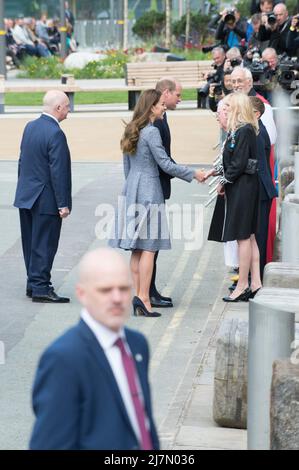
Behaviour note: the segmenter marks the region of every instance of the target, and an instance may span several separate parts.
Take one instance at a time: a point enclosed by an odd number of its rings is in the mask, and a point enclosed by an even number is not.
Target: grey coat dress
[[[187,167],[173,163],[167,155],[163,146],[159,130],[149,123],[140,133],[136,154],[123,156],[125,178],[126,178],[122,194],[119,198],[113,229],[113,236],[109,241],[109,245],[127,250],[137,250],[156,251],[170,249],[171,247],[163,194],[159,176],[159,167],[166,173],[191,183],[195,171]]]

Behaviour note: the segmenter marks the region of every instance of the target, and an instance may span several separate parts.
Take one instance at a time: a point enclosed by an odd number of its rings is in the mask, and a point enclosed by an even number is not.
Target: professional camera
[[[231,23],[231,24],[235,22],[236,20],[234,12],[234,10],[228,10],[224,18],[224,23],[227,24]]]
[[[290,90],[294,89],[293,82],[299,79],[299,60],[295,57],[292,58],[288,57],[283,57],[281,60],[279,70],[278,81],[282,88],[286,90]]]
[[[272,26],[277,22],[276,15],[275,16],[274,12],[269,12],[271,13],[267,13],[267,20],[269,25]]]
[[[215,83],[214,92],[215,95],[219,96],[223,94],[223,91],[221,82],[217,82],[219,83]]]
[[[221,81],[221,77],[219,73],[216,71],[217,72],[208,75],[207,79],[207,83],[200,89],[199,88],[198,93],[199,97],[203,98],[207,96],[209,92],[209,88],[212,83],[217,83]],[[212,65],[215,70],[217,70],[218,66],[215,64]]]
[[[253,79],[253,87],[256,91],[260,91],[264,90],[271,81],[272,77],[274,76],[275,72],[270,69],[268,62],[262,60],[261,54],[259,49],[255,47],[250,50],[251,59],[247,57],[250,62],[247,63],[246,67],[251,71]]]
[[[233,68],[237,66],[241,65],[242,61],[242,59],[238,58],[234,58],[230,60],[231,67]]]
[[[222,47],[224,46],[221,46],[221,43],[216,43],[218,44],[214,44],[210,46],[204,46],[202,47],[202,51],[203,53],[207,53],[212,52],[213,49],[220,46]]]

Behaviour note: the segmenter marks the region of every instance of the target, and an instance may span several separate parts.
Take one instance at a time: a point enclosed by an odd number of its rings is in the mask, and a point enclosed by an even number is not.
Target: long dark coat
[[[244,173],[249,159],[257,159],[257,140],[255,132],[251,124],[247,124],[239,129],[235,132],[234,141],[230,134],[224,147],[223,157],[225,197],[218,196],[209,232],[208,239],[216,241],[223,242],[248,239],[251,234],[256,234],[258,229],[259,199],[259,181],[257,173],[251,175]]]

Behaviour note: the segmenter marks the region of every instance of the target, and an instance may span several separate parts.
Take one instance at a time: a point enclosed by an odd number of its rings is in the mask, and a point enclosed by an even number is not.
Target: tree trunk
[[[166,48],[169,48],[171,44],[171,0],[165,0],[165,4],[166,22],[166,33],[165,44]]]
[[[128,49],[128,0],[124,0],[124,16],[123,21],[124,19],[123,30],[123,49],[126,50]]]
[[[187,46],[189,42],[190,30],[190,17],[191,11],[190,4],[190,0],[186,0],[186,22],[185,39],[185,50],[187,50]]]

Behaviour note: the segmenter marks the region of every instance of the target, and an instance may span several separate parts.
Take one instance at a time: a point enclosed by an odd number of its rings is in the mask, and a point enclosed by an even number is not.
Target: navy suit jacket
[[[171,137],[170,130],[168,125],[166,113],[165,112],[163,119],[159,119],[154,122],[154,126],[158,128],[160,132],[162,143],[168,156],[174,164],[175,162],[171,157]],[[160,178],[164,199],[169,199],[171,194],[171,180],[173,177],[166,173],[159,167]]]
[[[27,124],[24,131],[21,146],[21,151],[19,160],[18,181],[14,203],[15,207],[26,209],[31,209],[38,198],[40,197],[39,206],[39,212],[43,214],[58,215],[58,208],[68,207],[70,211],[72,206],[71,193],[71,160],[66,138],[58,123],[50,117],[42,114],[39,118]]]
[[[81,449],[102,450],[139,450],[139,444],[132,427],[113,373],[105,354],[94,334],[82,319],[80,322],[57,340],[44,352],[39,364],[33,390],[33,408],[36,418],[30,445],[30,449],[58,449],[77,450]],[[134,358],[138,354],[142,356],[142,361],[135,361],[139,378],[143,393],[154,449],[159,449],[159,442],[152,415],[150,392],[148,380],[149,350],[144,336],[137,332],[126,328],[125,332],[128,343]]]
[[[258,166],[259,170],[258,173],[261,184],[260,186],[261,190],[261,200],[268,200],[277,197],[277,192],[272,180],[270,165],[270,157],[271,145],[269,136],[267,131],[264,125],[260,119],[259,121],[259,133],[257,137],[258,161]]]

